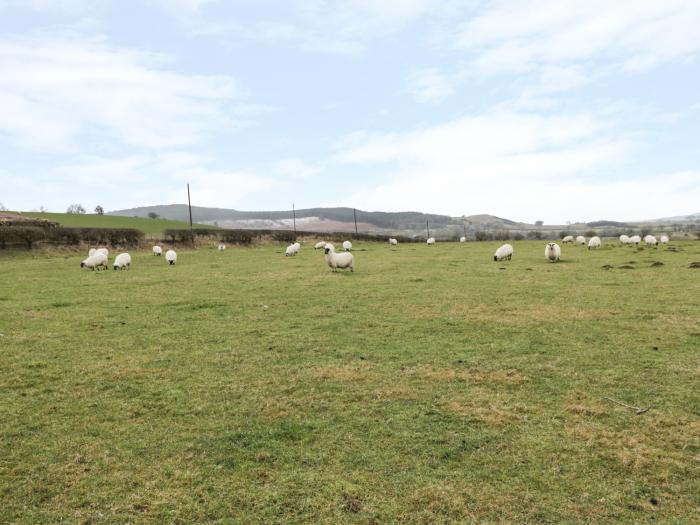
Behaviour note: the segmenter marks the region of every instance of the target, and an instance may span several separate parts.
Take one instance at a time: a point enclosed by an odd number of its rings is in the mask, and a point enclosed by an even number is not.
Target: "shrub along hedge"
[[[30,250],[36,242],[46,242],[57,245],[77,245],[82,242],[114,246],[128,246],[137,245],[144,237],[144,233],[137,229],[114,228],[76,228],[54,227],[22,226],[16,225],[14,226],[0,226],[0,248],[16,245],[24,245]]]

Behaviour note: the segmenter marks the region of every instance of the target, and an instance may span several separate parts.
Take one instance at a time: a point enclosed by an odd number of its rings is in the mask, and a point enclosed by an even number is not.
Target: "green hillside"
[[[166,229],[188,228],[190,223],[163,219],[155,219],[132,217],[90,214],[43,213],[37,212],[21,212],[22,216],[44,219],[51,221],[57,222],[63,226],[70,227],[91,227],[114,228],[134,228],[142,231],[147,235],[160,235]],[[194,224],[194,228],[211,228],[214,226]]]

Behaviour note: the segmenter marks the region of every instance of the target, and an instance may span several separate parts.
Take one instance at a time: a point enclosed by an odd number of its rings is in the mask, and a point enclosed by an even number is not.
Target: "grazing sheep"
[[[574,237],[571,235],[567,235],[562,239],[562,243],[573,243],[574,241]]]
[[[130,269],[131,263],[131,256],[127,253],[120,253],[115,259],[113,265],[114,270],[121,269]]]
[[[465,243],[467,239],[465,238],[467,237],[464,236],[460,237],[459,242],[461,243]]]
[[[344,241],[342,244],[342,245],[346,252],[347,251],[351,251],[352,249],[352,243],[349,241]]]
[[[561,256],[561,250],[558,244],[554,243],[555,242],[551,242],[546,245],[545,250],[545,257],[549,260],[553,262],[559,261]]]
[[[661,235],[659,240],[660,244],[667,244],[669,241],[669,237],[666,235]]]
[[[583,245],[587,244],[586,243],[586,240],[584,236],[577,236],[576,239],[576,244]]]
[[[354,272],[354,258],[352,254],[348,252],[342,253],[335,253],[333,246],[331,244],[327,244],[324,249],[325,258],[329,266],[333,272],[336,272],[338,268],[342,269],[349,268],[351,272]]]
[[[629,236],[622,234],[621,236],[620,234],[619,240],[621,244],[627,244],[631,241],[630,240]]]
[[[109,252],[107,248],[100,248],[96,250],[96,253],[102,253],[107,257],[109,256]]]
[[[96,253],[96,249],[94,248],[90,248],[92,249],[89,249],[88,257],[90,257],[92,256]]]
[[[299,251],[296,244],[297,243],[290,245],[286,248],[285,252],[285,256],[295,256]]]
[[[224,251],[226,249],[226,245],[224,243],[220,243],[218,246],[218,251]]]
[[[504,244],[495,251],[494,257],[494,261],[511,260],[513,253],[513,249],[512,245],[508,244]]]
[[[644,238],[644,240],[645,244],[649,245],[656,246],[658,243],[657,239],[652,235],[646,235]]]
[[[641,241],[641,237],[638,235],[634,235],[629,238],[629,243],[634,244],[639,244]]]
[[[432,245],[436,242],[434,237],[431,237],[427,239],[427,243],[428,245]]]
[[[315,250],[322,249],[325,247],[326,243],[325,241],[320,241],[315,244],[314,247]]]
[[[177,255],[175,251],[171,249],[166,252],[165,256],[166,260],[169,264],[170,265],[174,265],[177,259]]]
[[[90,268],[94,271],[96,268],[99,272],[100,268],[108,269],[108,258],[104,253],[97,251],[96,253],[82,261],[80,265],[81,268]]]
[[[390,245],[396,245],[398,244],[398,240],[394,238],[390,238],[388,242],[389,242]]]
[[[162,254],[162,249],[161,247],[156,245],[155,247],[154,245],[152,249],[154,257],[155,256],[161,256]]]
[[[597,249],[601,247],[601,239],[597,236],[593,236],[589,241],[588,246],[588,250],[595,249]]]

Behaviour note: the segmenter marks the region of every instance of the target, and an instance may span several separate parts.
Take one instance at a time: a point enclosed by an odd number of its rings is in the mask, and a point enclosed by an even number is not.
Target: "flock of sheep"
[[[339,269],[348,269],[354,273],[354,258],[352,254],[352,243],[347,240],[342,243],[344,252],[337,253],[333,244],[322,241],[315,244],[314,250],[323,249],[326,261],[333,272]],[[93,270],[108,269],[108,260],[109,252],[107,248],[89,249],[88,257],[80,263],[81,268],[89,268]],[[546,259],[552,262],[560,261],[561,255],[561,248],[556,242],[549,242],[545,247],[544,255]],[[494,261],[512,260],[513,248],[511,244],[504,244],[498,248],[494,254]],[[125,269],[131,269],[131,256],[127,253],[120,253],[114,259],[113,266],[114,270]],[[661,235],[658,241],[653,235],[646,235],[643,240],[645,244],[652,246],[659,244],[666,244],[670,241],[667,235]],[[639,235],[628,236],[623,234],[619,238],[620,244],[640,244],[642,240]],[[562,239],[563,244],[575,243],[581,245],[586,245],[586,239],[582,236],[574,237],[570,235]],[[285,256],[295,256],[301,251],[301,244],[296,242],[286,247]],[[174,265],[178,259],[175,250],[169,249],[165,254],[165,259],[169,265]],[[600,237],[593,236],[588,241],[588,250],[601,248],[602,244]],[[157,245],[152,248],[153,256],[162,256],[162,248]],[[430,237],[426,241],[428,245],[433,245],[437,242],[434,237]],[[391,237],[388,242],[392,245],[398,245],[398,240]],[[218,246],[218,251],[224,251],[227,247],[221,242]],[[461,237],[459,242],[466,242],[466,237]]]
[[[108,261],[109,253],[108,248],[93,248],[89,250],[88,257],[80,263],[80,268],[88,268],[94,270],[108,269],[109,265]],[[130,269],[131,265],[131,258],[130,254],[125,252],[117,255],[114,260],[113,265],[114,270]],[[171,249],[165,253],[165,260],[170,265],[174,265],[177,260],[177,255],[175,251]],[[154,256],[162,256],[162,248],[154,245],[152,251]],[[219,246],[220,251],[222,245]]]

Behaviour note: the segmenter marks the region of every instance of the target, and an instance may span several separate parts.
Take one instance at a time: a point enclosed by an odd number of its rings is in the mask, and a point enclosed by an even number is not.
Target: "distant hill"
[[[293,214],[292,210],[274,211],[242,211],[230,209],[212,208],[192,206],[193,221],[208,224],[216,224],[222,227],[235,228],[291,229]],[[358,227],[364,231],[379,230],[402,230],[423,229],[428,221],[437,228],[450,224],[453,220],[450,216],[415,212],[371,212],[356,209]],[[312,231],[341,231],[347,229],[350,224],[354,230],[353,208],[337,207],[335,208],[318,208],[300,209],[295,211],[298,229]],[[172,204],[113,211],[107,213],[113,216],[148,217],[149,213],[155,213],[164,218],[174,220],[189,221],[188,205]]]

